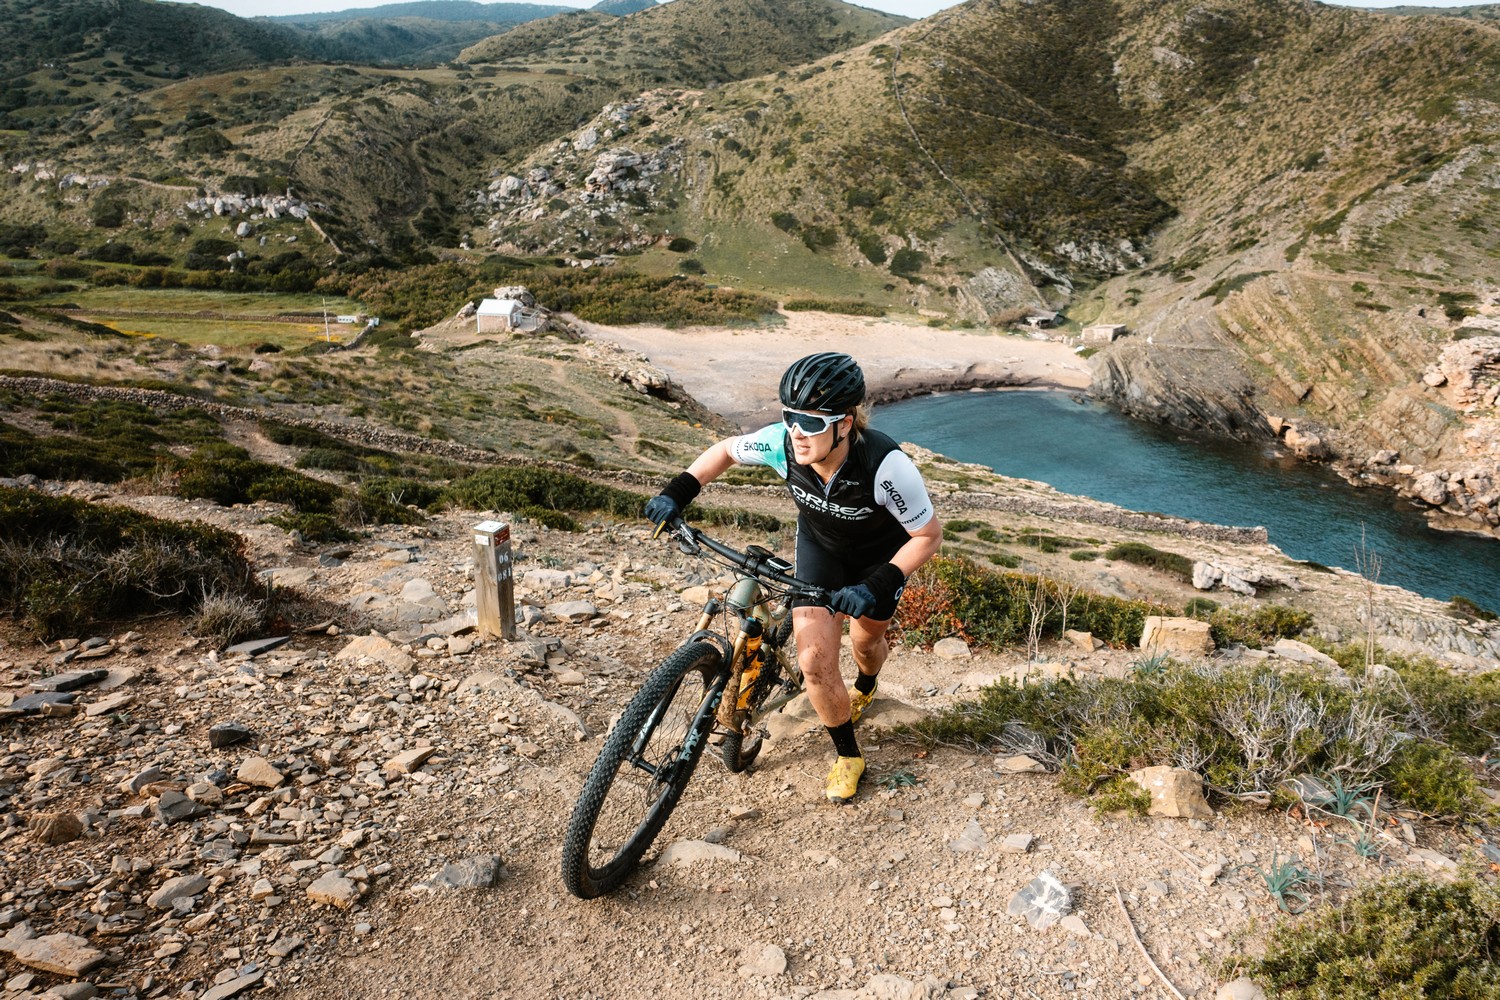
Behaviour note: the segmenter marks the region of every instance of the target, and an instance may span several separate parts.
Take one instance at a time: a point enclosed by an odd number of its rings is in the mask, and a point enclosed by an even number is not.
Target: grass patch
[[[51,496],[32,491],[0,486],[0,606],[44,640],[98,628],[101,621],[133,619],[151,614],[186,611],[206,593],[253,594],[256,586],[241,536],[200,523],[161,520],[120,506],[92,504],[71,497]]]

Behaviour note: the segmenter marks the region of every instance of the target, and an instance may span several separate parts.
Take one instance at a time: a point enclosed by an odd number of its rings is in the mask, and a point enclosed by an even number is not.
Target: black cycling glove
[[[691,473],[683,472],[676,476],[664,486],[659,494],[646,502],[643,515],[654,524],[660,526],[678,516],[698,495],[702,487],[701,483]]]
[[[835,611],[857,618],[866,616],[885,599],[894,598],[904,586],[907,577],[893,563],[885,563],[874,571],[862,583],[839,589],[829,595],[829,605]]]

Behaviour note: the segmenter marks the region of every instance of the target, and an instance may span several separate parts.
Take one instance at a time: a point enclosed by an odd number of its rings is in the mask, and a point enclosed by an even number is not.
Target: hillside
[[[589,149],[587,136],[613,134],[603,119],[578,132],[573,151],[559,145],[523,166],[547,168],[550,198],[539,204],[519,181],[481,197],[493,246],[530,251],[576,250],[585,242],[636,249],[664,231],[693,241],[695,262],[731,284],[899,303],[983,323],[1004,322],[1040,305],[1066,309],[1075,322],[1118,321],[1141,333],[1101,357],[1099,391],[1139,415],[1213,433],[1271,438],[1277,420],[1302,426],[1322,451],[1358,462],[1383,449],[1405,454],[1410,471],[1377,477],[1410,485],[1420,474],[1498,467],[1477,414],[1435,398],[1422,379],[1447,343],[1491,331],[1482,309],[1500,244],[1491,189],[1500,37],[1492,27],[1445,17],[1395,19],[1306,3],[1216,4],[1105,2],[1040,5],[972,2],[792,73],[644,103],[642,135]],[[1481,473],[1452,512],[1480,531],[1500,522]]]
[[[1121,511],[914,449],[946,522],[945,553],[982,595],[1039,573],[1064,583],[1075,629],[1092,602],[1129,613],[1191,607],[1270,645],[1251,623],[1290,623],[1344,665],[1299,642],[1157,658],[1124,638],[1106,647],[1050,629],[1034,646],[952,634],[996,623],[946,617],[940,589],[909,590],[907,628],[858,733],[872,770],[849,807],[820,800],[828,743],[803,697],[766,719],[767,748],[749,772],[728,774],[712,745],[647,862],[616,896],[583,904],[566,895],[556,874],[565,821],[605,734],[648,671],[696,628],[705,589],[726,583],[716,568],[656,538],[636,514],[647,491],[718,432],[697,408],[639,391],[620,372],[641,362],[600,342],[528,334],[413,351],[390,343],[326,352],[202,349],[53,325],[45,338],[3,332],[12,373],[0,376],[0,450],[8,465],[45,470],[0,484],[0,559],[71,572],[201,573],[208,544],[244,554],[238,617],[227,593],[190,589],[186,609],[122,621],[39,572],[4,573],[0,709],[8,744],[0,765],[0,964],[10,992],[32,998],[80,980],[124,995],[498,997],[818,996],[971,1000],[980,995],[1139,997],[1159,978],[1204,997],[1263,957],[1313,948],[1312,930],[1325,922],[1351,962],[1400,943],[1359,998],[1417,979],[1429,954],[1492,984],[1489,917],[1499,837],[1489,807],[1498,627],[1347,572],[1292,561],[1250,532]],[[506,643],[472,634],[474,524],[493,517],[511,524],[521,640]],[[717,536],[787,551],[791,507],[783,489],[755,480],[714,483],[700,500]],[[1257,595],[1202,594],[1169,568],[1126,560],[1113,546],[1273,570],[1282,583]],[[1168,762],[1209,774],[1192,816],[1153,815],[1117,787],[1129,769]],[[1011,898],[1045,869],[1069,886],[1071,919],[1059,925],[1007,911]],[[901,727],[948,713],[949,722],[1005,722],[1008,735],[923,737]],[[1352,769],[1325,772],[1339,799],[1291,791],[1281,777],[1313,778],[1310,753]],[[1088,713],[1077,755],[1061,754],[1047,723],[1069,708]],[[115,531],[99,551],[59,530],[59,510]],[[266,614],[254,647],[233,647],[218,628]],[[164,526],[196,535],[197,559],[176,560]],[[448,865],[487,878],[460,891],[433,877]],[[1025,723],[1001,713],[1026,693],[1046,692]],[[1378,933],[1403,918],[1450,932],[1407,936]],[[1211,768],[1195,753],[1208,744],[1238,765]],[[724,916],[758,918],[726,940]],[[1363,660],[1367,633],[1391,667]],[[1390,770],[1372,808],[1371,767]],[[321,521],[301,508],[321,498],[334,512]],[[36,631],[66,608],[69,629]],[[155,586],[151,600],[176,601],[183,591]],[[1363,894],[1412,885],[1381,904]],[[85,369],[89,384],[48,378]],[[235,500],[253,476],[266,491]]]
[[[1500,506],[1484,482],[1500,470],[1483,393],[1431,385],[1447,348],[1494,333],[1492,263],[1500,248],[1493,198],[1500,36],[1489,23],[1446,17],[1391,17],[1289,0],[1253,4],[1088,0],[1050,5],[974,0],[914,25],[832,0],[679,0],[620,17],[583,10],[529,22],[469,47],[454,64],[420,71],[306,64],[114,85],[103,67],[48,70],[56,97],[33,92],[37,72],[6,93],[17,129],[0,135],[12,171],[4,221],[21,229],[15,245],[100,255],[139,267],[227,253],[224,239],[271,240],[317,264],[429,261],[436,254],[640,255],[630,264],[654,275],[682,270],[756,291],[1003,326],[1038,308],[1064,309],[1072,330],[1095,320],[1124,323],[1138,334],[1101,353],[1095,390],[1136,414],[1207,432],[1266,438],[1294,426],[1298,452],[1344,460],[1350,475],[1434,497],[1455,526],[1494,531]],[[290,200],[261,231],[217,223],[220,201],[184,197],[194,187],[209,195],[277,192]],[[1430,476],[1469,483],[1456,491],[1415,485]],[[57,31],[78,52],[83,34]],[[131,18],[157,10],[137,0]]]
[[[570,15],[532,26],[540,32],[529,38],[511,32],[466,49],[459,58],[471,64],[523,62],[535,66],[565,66],[572,72],[595,74],[628,83],[635,91],[653,86],[708,87],[793,67],[859,44],[909,22],[907,18],[889,15],[833,0],[675,0],[633,13],[620,21]],[[578,27],[565,34],[552,32],[572,23]]]

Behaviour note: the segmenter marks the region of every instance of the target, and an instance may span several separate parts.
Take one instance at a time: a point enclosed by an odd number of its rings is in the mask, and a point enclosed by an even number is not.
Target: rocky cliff
[[[1154,310],[1132,335],[1094,358],[1095,394],[1134,416],[1197,431],[1244,439],[1279,437],[1290,452],[1309,460],[1329,460],[1352,483],[1392,488],[1430,507],[1433,526],[1500,535],[1500,412],[1500,337],[1485,336],[1487,316],[1446,315],[1435,292],[1422,305],[1419,287],[1412,303],[1398,310],[1377,302],[1369,286],[1353,277],[1287,272],[1256,275],[1221,298],[1211,286],[1187,285],[1177,302]]]

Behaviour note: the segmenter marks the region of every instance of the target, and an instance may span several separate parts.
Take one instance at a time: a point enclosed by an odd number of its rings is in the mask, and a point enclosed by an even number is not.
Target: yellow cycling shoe
[[[878,686],[878,681],[868,694],[862,693],[857,689],[851,689],[851,722],[857,723],[863,714],[873,702]]]
[[[837,803],[845,803],[855,797],[861,779],[865,769],[865,762],[863,756],[849,757],[839,756],[828,776],[825,794],[830,801]]]

